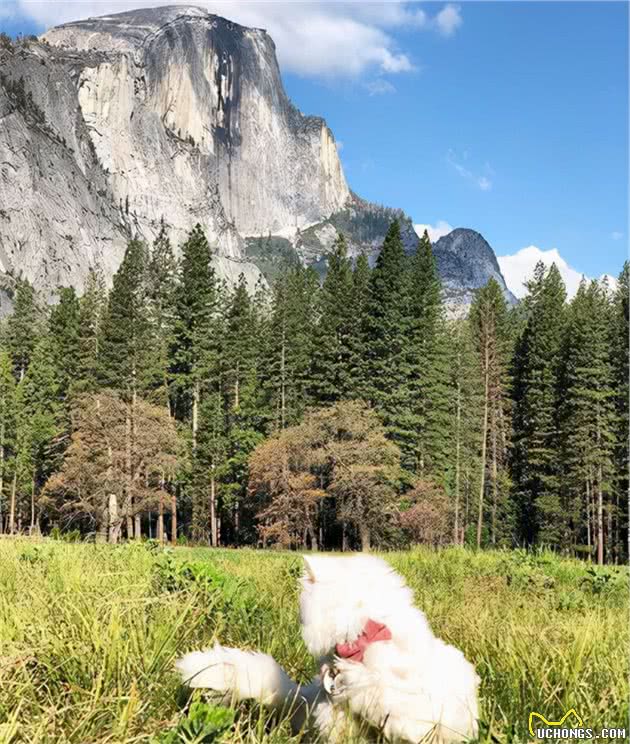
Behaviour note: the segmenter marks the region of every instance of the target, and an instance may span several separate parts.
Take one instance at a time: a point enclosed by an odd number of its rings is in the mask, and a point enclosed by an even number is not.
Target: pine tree
[[[563,375],[563,420],[565,471],[563,480],[564,490],[568,495],[556,516],[554,542],[558,547],[569,548],[575,540],[574,532],[577,524],[587,522],[587,545],[595,544],[598,562],[603,564],[605,553],[606,515],[610,516],[608,523],[612,528],[613,508],[610,498],[612,487],[614,441],[615,437],[613,373],[610,346],[610,308],[606,289],[594,281],[588,285],[583,281],[570,307]],[[608,546],[611,547],[612,535],[608,533]]]
[[[151,348],[145,386],[148,392],[148,398],[154,402],[171,408],[169,369],[170,365],[170,352],[173,345],[177,292],[177,263],[163,221],[159,233],[153,244],[148,270],[147,282],[148,288],[148,313],[150,328]]]
[[[225,536],[227,526],[231,527],[233,540],[238,543],[241,538],[241,513],[246,494],[249,455],[263,438],[262,431],[265,419],[263,415],[258,366],[261,354],[260,322],[257,317],[257,309],[248,293],[245,278],[241,275],[237,286],[233,293],[227,315],[224,352],[225,364],[226,430],[223,462],[219,470],[223,532]]]
[[[462,319],[453,321],[448,328],[449,343],[446,378],[449,388],[450,420],[449,452],[446,467],[446,487],[453,503],[453,540],[455,544],[464,544],[466,529],[471,523],[473,502],[478,497],[481,439],[481,428],[484,390],[481,367],[470,322]]]
[[[198,539],[206,539],[209,535],[215,545],[218,538],[216,499],[215,488],[219,454],[223,447],[218,445],[225,432],[218,433],[224,381],[222,377],[221,340],[224,336],[220,290],[211,261],[211,251],[201,226],[197,224],[182,247],[179,282],[176,293],[176,314],[173,337],[171,374],[176,416],[191,426],[192,520],[192,534]],[[209,478],[211,483],[210,494],[207,486]]]
[[[534,277],[527,285],[529,293],[525,300],[527,323],[516,350],[514,368],[514,441],[513,474],[520,513],[522,537],[529,543],[545,537],[555,541],[557,520],[561,509],[559,473],[560,453],[559,424],[559,383],[562,343],[565,326],[565,287],[555,263],[548,271],[540,262],[535,268]]]
[[[405,418],[409,403],[408,377],[409,373],[406,353],[408,338],[408,283],[407,260],[402,243],[398,221],[394,221],[389,228],[375,266],[370,275],[370,298],[367,325],[368,374],[366,394],[370,403],[377,408],[390,435],[394,441],[403,445],[412,436]]]
[[[218,365],[218,339],[214,331],[219,307],[218,286],[216,277],[211,261],[211,251],[201,226],[197,224],[182,247],[179,282],[176,293],[176,314],[172,352],[172,374],[176,396],[176,412],[178,418],[191,423],[194,442],[199,423],[198,418],[203,386],[213,377]]]
[[[147,248],[141,241],[131,240],[128,245],[121,265],[113,278],[113,285],[110,293],[102,322],[100,348],[100,375],[103,386],[119,390],[126,400],[131,400],[142,390],[146,372],[149,348],[149,326],[147,296]]]
[[[106,294],[105,282],[101,272],[91,268],[88,274],[84,293],[79,300],[79,336],[78,343],[77,376],[72,388],[77,393],[94,393],[98,386],[99,376],[101,327],[107,299]]]
[[[8,323],[8,348],[13,361],[14,372],[18,381],[22,380],[28,367],[36,345],[38,336],[41,331],[41,318],[33,287],[27,280],[21,279],[17,281],[13,313],[10,317]]]
[[[630,429],[629,402],[630,356],[629,344],[630,336],[629,308],[630,292],[630,264],[626,261],[618,279],[618,285],[613,297],[612,318],[610,329],[610,343],[616,420],[615,465],[616,476],[615,485],[615,501],[617,513],[616,558],[622,559],[625,551],[626,561],[630,555],[630,494],[628,453],[629,449],[628,433]],[[621,545],[621,532],[625,529],[627,539],[625,547]]]
[[[269,326],[267,356],[269,363],[265,371],[265,383],[269,407],[273,414],[274,428],[281,429],[298,422],[311,401],[310,390],[310,374],[318,312],[319,278],[313,269],[299,266],[291,269],[279,278],[273,288]]]
[[[65,402],[71,387],[77,378],[80,354],[80,305],[74,287],[59,289],[59,302],[51,310],[49,322],[49,331],[51,336],[56,375],[60,398]]]
[[[29,366],[17,389],[16,398],[16,407],[18,418],[16,438],[17,457],[16,470],[18,490],[30,504],[30,531],[37,529],[38,519],[36,508],[38,493],[51,472],[51,460],[49,452],[57,432],[58,412],[58,385],[56,379],[51,337],[44,335],[39,340],[33,352]],[[12,498],[11,512],[15,513],[15,504]]]
[[[491,500],[491,541],[495,544],[497,533],[497,518],[502,498],[501,483],[504,479],[500,475],[506,457],[506,423],[507,373],[510,337],[507,307],[502,291],[496,280],[490,279],[486,286],[478,290],[470,310],[470,320],[478,355],[483,386],[482,401],[480,476],[477,515],[477,528],[476,541],[477,547],[481,547],[486,506],[487,472],[490,472]]]
[[[340,234],[329,257],[328,271],[321,290],[319,307],[320,315],[313,352],[313,366],[311,374],[314,400],[322,404],[328,404],[350,397],[353,384],[351,365],[352,348],[351,343],[355,309],[351,301],[353,290],[353,273],[344,237]]]
[[[114,276],[101,327],[99,362],[100,379],[104,387],[117,390],[128,407],[129,417],[127,424],[127,474],[129,485],[124,505],[128,537],[140,537],[142,516],[141,505],[133,502],[134,482],[142,475],[134,470],[137,435],[135,414],[138,397],[144,392],[150,352],[150,327],[148,318],[146,269],[147,263],[147,247],[139,240],[131,240],[128,245],[122,263]]]
[[[351,300],[352,316],[349,343],[349,359],[348,363],[350,379],[349,397],[354,399],[368,400],[369,370],[367,341],[369,334],[369,318],[370,276],[371,272],[367,256],[361,252],[356,261],[352,276]]]
[[[448,449],[449,415],[447,354],[448,340],[441,298],[441,287],[430,241],[426,230],[410,262],[409,271],[409,300],[408,317],[409,329],[406,347],[409,393],[409,410],[406,428],[410,434],[409,440],[401,444],[404,466],[422,477],[430,474],[443,484]]]
[[[1,350],[0,355],[0,534],[3,530],[5,515],[8,519],[8,500],[5,496],[7,478],[12,465],[14,469],[13,459],[15,452],[16,401],[16,385],[13,370],[12,360],[7,352]]]

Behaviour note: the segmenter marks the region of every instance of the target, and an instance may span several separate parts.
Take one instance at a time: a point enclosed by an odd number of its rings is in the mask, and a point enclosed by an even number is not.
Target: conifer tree
[[[389,229],[370,277],[369,306],[367,324],[368,373],[366,394],[369,402],[377,408],[391,437],[403,446],[412,436],[405,416],[409,405],[408,378],[409,374],[407,350],[408,336],[408,283],[407,260],[402,243],[399,222],[394,220]]]
[[[77,369],[77,377],[72,387],[76,393],[94,393],[98,387],[99,377],[101,327],[107,299],[105,283],[101,270],[90,268],[86,282],[85,291],[79,300],[79,329]]]
[[[150,349],[150,328],[148,319],[146,270],[147,262],[146,246],[138,240],[131,240],[128,245],[123,261],[115,275],[102,322],[99,361],[100,376],[104,387],[117,390],[128,405],[127,476],[131,485],[141,475],[134,470],[134,453],[137,437],[135,412],[138,397],[144,392]],[[132,495],[133,489],[130,484],[128,497],[125,501],[127,507],[126,520],[128,537],[140,537],[142,515],[139,504],[134,503]]]
[[[368,349],[367,342],[369,317],[370,267],[366,253],[361,253],[356,260],[352,275],[351,301],[352,315],[349,344],[349,367],[350,383],[349,398],[368,400],[369,376]]]
[[[132,400],[143,388],[148,356],[149,327],[147,297],[147,248],[141,241],[133,240],[128,244],[122,264],[114,276],[112,289],[109,296],[101,327],[100,370],[102,383],[106,387],[118,389],[126,400]]]
[[[201,226],[197,225],[191,232],[182,249],[179,281],[176,292],[176,314],[171,355],[171,370],[176,416],[190,425],[191,443],[192,533],[197,539],[211,539],[215,545],[218,538],[216,499],[216,473],[224,432],[220,425],[223,388],[221,363],[222,307],[219,287],[211,261],[211,251]]]
[[[6,496],[9,473],[12,465],[14,469],[16,412],[16,385],[13,370],[12,360],[6,351],[0,351],[0,534],[3,530],[3,526],[6,518],[8,523],[8,500]]]
[[[194,445],[199,423],[199,408],[202,397],[202,390],[214,377],[218,364],[218,338],[214,330],[219,308],[218,284],[211,260],[211,252],[202,227],[197,224],[182,247],[179,282],[176,293],[176,314],[172,352],[172,374],[177,400],[176,416],[191,423]]]
[[[618,284],[613,296],[610,332],[610,341],[616,422],[615,453],[615,469],[617,476],[615,482],[615,501],[617,513],[617,533],[614,538],[617,546],[616,558],[622,559],[624,552],[626,561],[630,555],[630,501],[629,462],[628,458],[630,425],[629,406],[630,352],[629,348],[630,332],[629,312],[630,296],[630,264],[626,261],[618,279]],[[622,546],[621,530],[626,532],[626,544]]]
[[[464,544],[466,529],[471,522],[473,501],[478,494],[481,440],[481,428],[484,390],[481,367],[470,322],[466,319],[452,321],[449,327],[448,338],[450,342],[446,377],[449,387],[450,421],[449,452],[446,468],[446,487],[453,504],[453,543]]]
[[[51,337],[56,376],[60,398],[65,402],[71,387],[77,378],[80,353],[80,306],[78,298],[73,287],[64,287],[59,290],[59,301],[51,310],[49,322],[49,330]]]
[[[565,331],[565,287],[557,267],[553,264],[548,272],[540,262],[536,267],[533,278],[527,285],[529,293],[525,300],[527,323],[515,353],[514,368],[514,442],[513,473],[516,494],[519,504],[522,537],[529,543],[546,534],[552,537],[560,509],[559,482],[560,447],[559,430],[559,381],[563,335]]]
[[[507,307],[502,291],[496,280],[490,279],[486,285],[477,292],[470,311],[470,320],[478,355],[483,388],[482,401],[480,476],[477,515],[477,530],[476,539],[477,547],[481,547],[486,503],[486,492],[488,484],[487,472],[490,472],[491,500],[491,540],[496,543],[497,516],[502,494],[500,472],[504,463],[506,444],[506,411],[508,355],[510,338]]]
[[[299,266],[291,269],[277,280],[273,289],[269,327],[269,345],[267,353],[269,363],[265,375],[265,385],[268,392],[268,401],[273,416],[274,428],[282,429],[297,422],[311,402],[310,391],[310,373],[318,311],[319,279],[314,269]]]
[[[262,431],[265,418],[262,408],[263,404],[260,388],[258,366],[261,354],[260,322],[257,317],[256,308],[247,290],[245,279],[242,274],[233,293],[227,315],[224,354],[225,362],[226,430],[223,462],[219,471],[221,483],[221,509],[225,516],[223,520],[225,533],[228,526],[232,529],[233,541],[238,542],[241,538],[241,512],[247,485],[248,459],[250,454],[263,438]]]
[[[8,348],[13,361],[14,372],[18,381],[23,379],[34,351],[40,331],[41,319],[33,287],[26,279],[19,279],[16,285],[14,307],[13,312],[8,321]]]
[[[609,532],[608,543],[611,548],[612,536],[606,526],[606,516],[611,529],[614,515],[611,501],[613,452],[615,435],[613,373],[609,342],[610,310],[607,290],[594,280],[588,285],[583,281],[569,310],[568,338],[563,375],[563,419],[565,466],[563,485],[569,497],[562,502],[552,525],[546,524],[542,539],[559,547],[572,547],[576,525],[587,522],[587,544],[595,544],[598,563],[603,563],[605,554],[605,533]]]
[[[351,397],[353,384],[351,367],[352,345],[352,334],[355,309],[352,304],[353,284],[353,272],[344,237],[340,234],[329,257],[328,271],[322,286],[319,305],[320,315],[313,352],[312,384],[314,399],[321,404],[327,404]]]
[[[43,334],[34,349],[29,366],[17,389],[16,398],[16,407],[18,418],[16,437],[17,460],[16,469],[18,490],[24,497],[25,502],[29,504],[29,522],[31,532],[37,528],[38,518],[36,507],[38,493],[51,472],[51,461],[49,452],[57,432],[58,412],[58,385],[56,379],[51,337]],[[10,521],[13,522],[15,511],[15,499],[12,498]]]
[[[171,411],[170,381],[169,377],[170,357],[173,341],[176,312],[177,286],[177,263],[163,221],[159,233],[153,244],[147,275],[148,295],[148,315],[150,327],[151,347],[146,383],[149,399],[156,403],[167,406]]]
[[[409,266],[409,298],[408,317],[409,329],[406,349],[408,370],[409,400],[408,419],[409,440],[401,445],[403,452],[403,464],[411,470],[421,476],[432,475],[443,484],[448,449],[447,440],[449,433],[449,415],[447,354],[448,340],[441,298],[441,289],[429,236],[425,230]]]

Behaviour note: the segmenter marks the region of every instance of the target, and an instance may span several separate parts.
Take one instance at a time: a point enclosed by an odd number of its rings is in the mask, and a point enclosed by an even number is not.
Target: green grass
[[[116,547],[56,542],[0,539],[0,742],[100,744],[161,741],[186,717],[187,699],[173,670],[173,661],[185,651],[211,644],[216,639],[228,645],[262,649],[274,655],[292,676],[305,681],[314,671],[314,664],[301,642],[297,608],[297,580],[301,563],[296,554],[179,548],[171,553],[138,544]],[[437,635],[463,649],[481,676],[482,741],[510,742],[528,741],[527,720],[531,709],[552,719],[573,706],[590,727],[628,725],[628,577],[626,568],[590,570],[587,565],[546,554],[530,555],[520,552],[471,552],[452,548],[438,553],[426,550],[388,554],[388,560],[405,575]],[[249,703],[240,708],[223,741],[275,744],[289,741],[286,725],[271,726],[264,711]],[[194,565],[182,571],[183,562]]]

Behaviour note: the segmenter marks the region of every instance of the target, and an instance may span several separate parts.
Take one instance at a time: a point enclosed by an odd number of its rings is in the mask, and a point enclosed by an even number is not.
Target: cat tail
[[[175,665],[181,676],[183,683],[190,687],[210,689],[220,693],[223,699],[234,702],[247,699],[253,699],[266,706],[282,709],[296,701],[300,691],[299,687],[270,655],[262,653],[224,647],[217,644],[212,649],[191,652],[177,661]]]

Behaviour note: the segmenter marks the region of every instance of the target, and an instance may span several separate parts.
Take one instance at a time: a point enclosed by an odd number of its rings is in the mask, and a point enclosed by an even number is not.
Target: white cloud
[[[532,277],[537,263],[541,261],[548,267],[555,263],[566,285],[567,295],[569,299],[574,296],[584,275],[569,265],[556,249],[543,250],[534,245],[530,245],[510,255],[496,256],[507,286],[518,299],[524,297],[527,293],[524,283]],[[600,281],[606,277],[611,288],[616,287],[616,280],[610,274],[605,274],[600,277]]]
[[[460,159],[453,150],[449,150],[447,154],[447,161],[461,177],[476,185],[476,187],[483,191],[490,191],[494,183],[489,176],[495,173],[488,162],[484,166],[485,174],[474,172],[461,162],[462,158],[465,162],[468,158],[468,152],[464,151]]]
[[[447,222],[443,220],[438,220],[435,225],[427,224],[414,224],[414,229],[420,238],[426,230],[432,243],[435,243],[441,237],[450,233],[454,228]]]
[[[388,81],[383,79],[379,79],[365,83],[365,86],[368,91],[370,96],[377,95],[381,95],[390,93],[394,93],[396,89],[394,85]]]
[[[446,36],[451,36],[463,22],[462,19],[459,6],[449,4],[440,11],[435,18],[435,23],[440,32]]]
[[[257,2],[250,0],[192,0],[195,4],[243,25],[267,29],[275,43],[282,69],[307,76],[324,77],[353,77],[371,69],[392,75],[414,70],[415,66],[407,53],[400,49],[388,31],[397,28],[431,30],[449,36],[461,25],[461,16],[457,7],[449,4],[430,16],[427,12],[397,1],[374,3],[346,2],[323,3],[286,0],[279,2]],[[48,26],[83,18],[119,12],[135,8],[169,4],[191,4],[191,0],[15,0],[18,12]]]
[[[617,241],[622,239],[624,237],[624,233],[620,231],[613,231],[610,236],[613,240]]]

